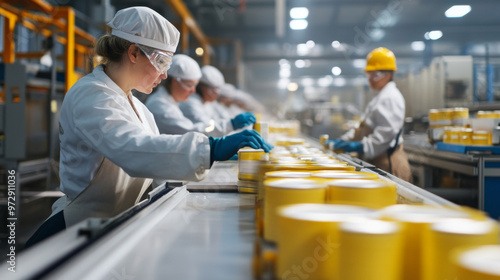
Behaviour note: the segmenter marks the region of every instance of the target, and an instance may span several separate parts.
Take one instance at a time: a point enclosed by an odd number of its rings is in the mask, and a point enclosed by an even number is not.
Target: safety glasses
[[[197,85],[198,84],[192,81],[189,81],[187,82],[179,78],[176,78],[177,82],[183,86],[185,88],[190,90],[194,89]]]
[[[172,63],[172,59],[173,55],[174,54],[165,52],[155,49],[137,44],[135,44],[148,58],[152,64],[160,74],[165,74],[170,67]]]
[[[377,81],[383,78],[387,73],[386,73],[379,71],[369,71],[371,72],[366,72],[367,77],[372,80],[375,81]]]

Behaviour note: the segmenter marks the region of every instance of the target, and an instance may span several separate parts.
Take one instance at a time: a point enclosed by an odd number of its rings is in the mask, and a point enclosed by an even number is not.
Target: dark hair
[[[101,57],[100,63],[104,64],[108,64],[110,62],[120,62],[122,58],[123,54],[127,52],[129,48],[133,43],[129,41],[113,35],[109,34],[104,34],[106,35],[101,36],[96,43],[95,48],[95,53]]]
[[[391,78],[390,81],[393,81],[394,75],[394,71],[392,70],[381,70],[379,71],[385,74],[387,74],[385,73],[391,74]]]

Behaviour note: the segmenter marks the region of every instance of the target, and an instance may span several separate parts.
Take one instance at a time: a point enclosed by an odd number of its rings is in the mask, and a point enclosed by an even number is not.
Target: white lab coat
[[[192,94],[186,102],[179,103],[179,107],[184,115],[193,122],[204,122],[208,127],[213,128],[212,133],[211,131],[212,136],[220,137],[228,134],[234,130],[230,119],[218,119],[218,117],[214,117],[214,109],[210,103],[204,104],[199,94]]]
[[[154,116],[157,125],[161,134],[184,134],[193,131],[200,132],[210,136],[216,136],[218,135],[213,135],[207,132],[207,125],[203,122],[194,122],[184,116],[183,112],[180,110],[179,105],[163,86],[162,86],[147,99],[145,104]]]
[[[104,158],[106,158],[123,169],[128,175],[135,177],[199,181],[205,177],[206,171],[210,166],[210,147],[208,138],[204,134],[192,132],[182,135],[160,135],[153,116],[141,102],[130,94],[134,105],[141,120],[137,116],[129,102],[126,94],[104,73],[102,65],[95,67],[93,72],[76,82],[66,95],[61,109],[60,122],[60,140],[61,144],[60,161],[60,171],[61,189],[70,200],[75,198],[94,178]]]
[[[364,121],[374,132],[362,138],[364,157],[367,159],[371,159],[385,152],[395,144],[395,139],[398,133],[403,127],[405,115],[405,102],[404,98],[394,82],[389,82],[368,104],[361,119],[362,123]],[[351,129],[340,137],[345,141],[351,141],[354,137],[355,130]],[[400,136],[398,144],[402,144],[404,139]]]

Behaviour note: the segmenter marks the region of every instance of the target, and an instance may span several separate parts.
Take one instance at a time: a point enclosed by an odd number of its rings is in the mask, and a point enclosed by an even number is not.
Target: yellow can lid
[[[340,180],[334,180],[327,182],[327,185],[330,186],[334,187],[351,188],[370,189],[379,188],[391,187],[395,187],[397,186],[393,183],[388,181],[377,179],[370,180],[354,179],[344,179]]]
[[[341,231],[350,233],[373,234],[391,234],[396,233],[400,231],[400,226],[395,222],[386,221],[371,219],[358,219],[356,220],[343,222],[340,227]]]
[[[264,186],[272,188],[289,189],[315,189],[326,188],[325,184],[317,180],[302,178],[286,178],[284,179],[266,179],[264,182]]]
[[[463,218],[457,219],[448,219],[441,221],[437,222],[431,226],[431,230],[438,232],[455,234],[472,235],[477,235],[486,234],[492,232],[498,225],[492,220],[482,220],[482,221],[470,219]]]
[[[484,246],[480,246],[473,249],[468,250],[464,252],[459,255],[458,260],[459,265],[465,268],[470,270],[479,272],[500,277],[500,245],[486,245]]]
[[[364,172],[349,171],[335,170],[323,170],[319,171],[315,171],[311,172],[311,177],[315,178],[330,179],[379,179],[378,175],[372,173]]]
[[[279,216],[286,217],[298,220],[333,222],[339,222],[351,220],[354,218],[360,218],[364,217],[371,218],[376,218],[378,214],[376,213],[374,209],[356,206],[348,205],[320,204],[296,204],[283,207],[279,210]]]
[[[265,173],[266,178],[307,178],[311,176],[311,174],[310,172],[300,171],[294,171],[283,170],[279,171],[270,171]]]
[[[386,207],[387,208],[382,209],[380,213],[382,217],[392,219],[399,221],[417,223],[428,223],[435,222],[441,220],[445,218],[466,218],[471,217],[471,214],[460,210],[462,209],[458,207],[454,208],[448,207],[443,207],[428,205],[419,205],[399,204]]]

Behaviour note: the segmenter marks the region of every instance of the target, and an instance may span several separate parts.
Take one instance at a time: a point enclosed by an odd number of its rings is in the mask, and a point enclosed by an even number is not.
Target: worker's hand
[[[328,140],[324,142],[325,147],[331,148],[330,147],[333,149],[335,146],[336,145],[342,142],[345,142],[341,139],[335,139],[333,140]]]
[[[256,122],[256,118],[254,114],[250,112],[246,112],[238,115],[234,118],[230,120],[232,124],[234,129],[239,129],[254,123]]]
[[[214,161],[223,161],[229,159],[237,153],[240,148],[246,147],[250,147],[256,149],[263,149],[267,154],[273,147],[268,144],[263,140],[258,132],[254,130],[244,130],[244,131],[224,137],[218,138],[209,137],[211,150],[211,164]]]
[[[344,152],[354,152],[363,153],[363,146],[362,142],[349,141],[345,142],[343,141],[338,143],[334,146],[334,150],[341,150]]]

